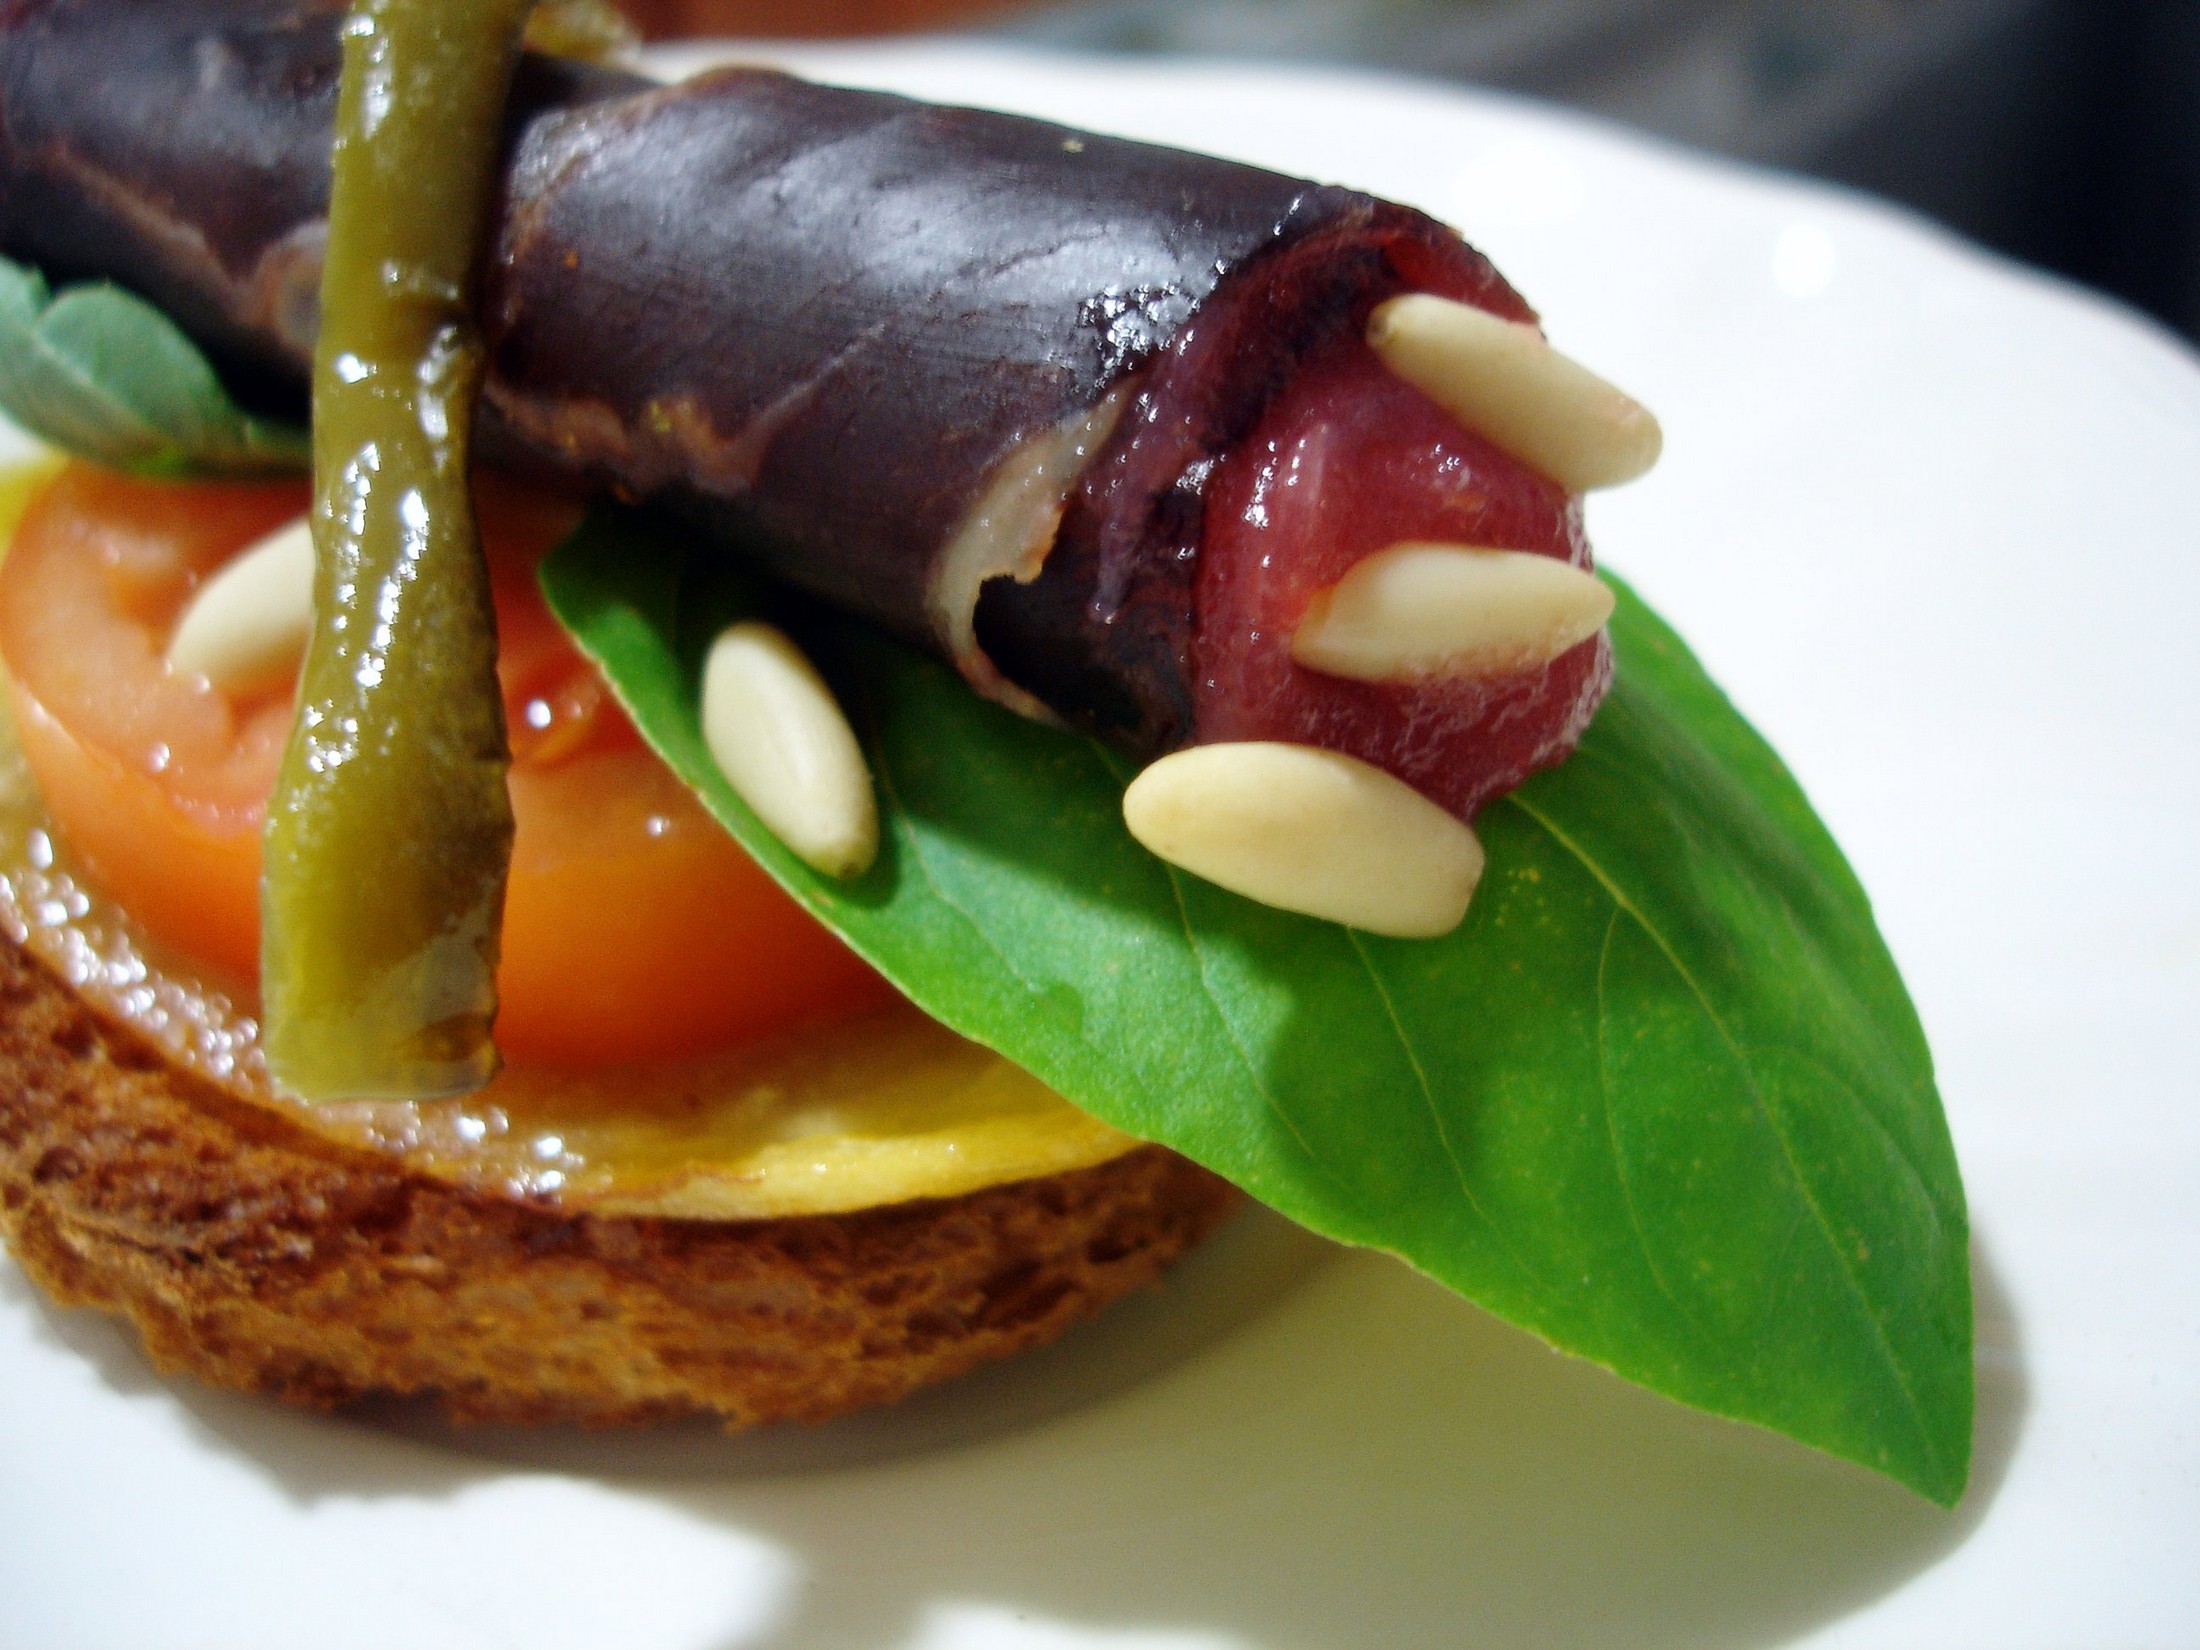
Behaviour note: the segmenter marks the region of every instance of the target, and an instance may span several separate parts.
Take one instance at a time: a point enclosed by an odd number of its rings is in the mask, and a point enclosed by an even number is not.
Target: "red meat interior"
[[[1530,551],[1591,565],[1578,507],[1558,486],[1465,429],[1381,366],[1362,339],[1348,333],[1305,364],[1248,437],[1223,456],[1210,480],[1197,583],[1193,653],[1197,742],[1276,739],[1336,749],[1387,770],[1462,817],[1570,752],[1609,680],[1609,646],[1601,635],[1535,670],[1482,678],[1437,676],[1399,685],[1362,683],[1307,670],[1291,660],[1290,639],[1309,598],[1367,555],[1406,540]]]

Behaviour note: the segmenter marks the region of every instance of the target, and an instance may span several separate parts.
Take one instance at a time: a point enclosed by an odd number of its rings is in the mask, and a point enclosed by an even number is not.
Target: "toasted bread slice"
[[[39,963],[0,939],[0,1228],[24,1269],[58,1301],[126,1314],[162,1368],[323,1407],[374,1394],[433,1394],[456,1419],[607,1424],[712,1412],[736,1426],[786,1419],[817,1420],[883,1401],[1048,1339],[1159,1272],[1220,1219],[1234,1196],[1224,1182],[1159,1147],[1145,1147],[1097,1166],[953,1197],[839,1215],[728,1223],[593,1215],[430,1179],[387,1158],[333,1144],[172,1066],[144,1039],[99,1017]]]

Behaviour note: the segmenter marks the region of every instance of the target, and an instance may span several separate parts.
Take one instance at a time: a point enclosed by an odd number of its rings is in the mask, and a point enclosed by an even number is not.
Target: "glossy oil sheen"
[[[311,1103],[280,1092],[269,1082],[257,1006],[249,981],[227,980],[155,943],[75,863],[41,805],[4,709],[0,711],[0,930],[103,1014],[134,1029],[183,1070],[341,1144],[383,1152],[443,1180],[603,1213],[732,1219],[835,1213],[972,1190],[1104,1162],[1136,1144],[991,1052],[956,1036],[905,1002],[851,1021],[694,1058],[601,1068],[515,1061],[475,1094],[431,1100]],[[49,466],[0,470],[0,541]]]
[[[467,488],[468,437],[482,357],[469,303],[488,220],[500,122],[527,7],[524,0],[359,0],[344,27],[344,65],[314,384],[316,628],[306,661],[298,713],[266,822],[262,962],[268,1061],[278,1085],[312,1099],[419,1098],[473,1090],[493,1073],[494,973],[512,831],[492,606]]]

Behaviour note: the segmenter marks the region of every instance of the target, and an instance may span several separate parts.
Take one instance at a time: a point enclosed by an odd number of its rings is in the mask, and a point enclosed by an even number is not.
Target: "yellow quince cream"
[[[284,1096],[267,1079],[253,989],[166,951],[74,868],[42,805],[4,709],[0,709],[0,929],[106,1016],[134,1027],[178,1066],[336,1143],[381,1152],[435,1178],[598,1213],[724,1220],[833,1213],[960,1193],[1105,1162],[1138,1143],[1070,1105],[1035,1078],[906,1005],[686,1061],[564,1069],[514,1062],[478,1092],[446,1100],[309,1103]],[[0,541],[52,467],[33,464],[0,473]]]

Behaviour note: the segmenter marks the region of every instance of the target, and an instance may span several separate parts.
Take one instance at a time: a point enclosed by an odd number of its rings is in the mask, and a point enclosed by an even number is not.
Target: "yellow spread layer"
[[[1108,1161],[1137,1143],[1075,1108],[1022,1070],[939,1026],[910,1005],[690,1062],[581,1071],[509,1066],[480,1093],[446,1101],[310,1105],[278,1095],[266,1080],[249,986],[217,983],[151,944],[125,915],[74,874],[41,806],[3,708],[0,712],[0,927],[103,1012],[138,1029],[183,1067],[340,1143],[387,1152],[431,1176],[605,1213],[722,1219],[832,1213],[963,1192]],[[35,475],[0,474],[0,543],[11,528]]]

